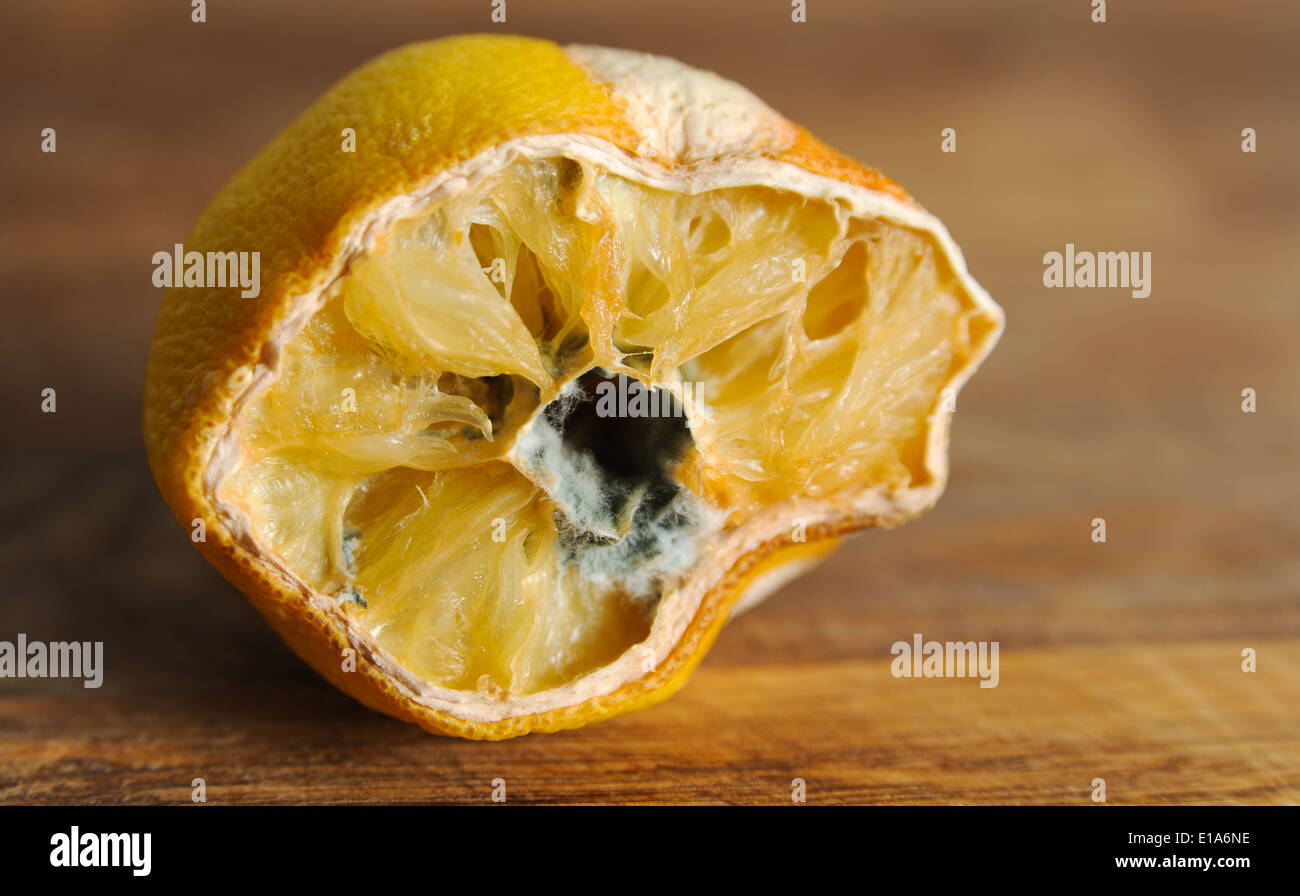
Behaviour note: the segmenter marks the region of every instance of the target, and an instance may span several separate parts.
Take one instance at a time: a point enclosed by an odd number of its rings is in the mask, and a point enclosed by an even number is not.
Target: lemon
[[[841,535],[870,526],[892,526],[930,507],[946,484],[949,413],[958,389],[997,340],[1003,315],[973,279],[943,226],[885,177],[832,151],[738,85],[658,56],[509,37],[467,36],[401,47],[345,78],[278,137],[215,198],[184,244],[192,251],[258,251],[263,283],[255,300],[216,286],[170,289],[159,317],[145,391],[144,434],[158,485],[183,525],[202,521],[204,555],[244,591],[293,648],[327,678],[368,705],[438,732],[488,740],[577,726],[661,700],[682,684],[729,616],[825,556]]]

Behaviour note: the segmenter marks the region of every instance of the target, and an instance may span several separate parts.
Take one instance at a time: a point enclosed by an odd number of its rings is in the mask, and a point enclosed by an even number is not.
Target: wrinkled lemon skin
[[[355,657],[355,671],[344,671],[348,642],[339,628],[289,579],[275,572],[238,541],[216,512],[205,479],[215,440],[224,432],[255,369],[275,363],[264,347],[286,321],[294,298],[327,285],[337,268],[350,235],[383,203],[418,189],[438,175],[508,140],[535,135],[584,134],[637,156],[640,140],[611,95],[553,43],[527,38],[478,35],[414,44],[389,52],[347,76],[294,121],[234,177],[211,202],[184,241],[185,251],[258,251],[261,257],[261,294],[242,299],[237,288],[173,288],[165,293],[148,363],[143,412],[143,434],[150,466],[161,493],[187,532],[201,519],[206,538],[197,545],[208,561],[244,593],[295,652],[332,683],[370,708],[416,723],[433,732],[490,740],[575,727],[659,701],[681,686],[717,634],[756,566],[785,546],[772,542],[744,561],[706,597],[682,640],[656,670],[610,694],[543,714],[491,722],[471,722],[420,705],[393,684],[365,654]],[[797,128],[794,143],[771,158],[906,200],[903,190],[876,171],[856,163]],[[810,531],[807,539],[829,538],[855,527],[846,524],[842,530]],[[356,152],[343,152],[344,130],[355,131]]]

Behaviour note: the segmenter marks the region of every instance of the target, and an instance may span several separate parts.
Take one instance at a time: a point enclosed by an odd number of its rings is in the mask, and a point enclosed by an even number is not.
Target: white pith
[[[334,267],[312,289],[293,299],[284,324],[266,345],[262,363],[235,373],[236,398],[226,414],[231,423],[213,443],[204,486],[222,521],[243,547],[298,591],[337,626],[357,651],[372,660],[404,695],[423,705],[469,721],[485,722],[549,711],[607,694],[644,676],[647,651],[657,666],[678,642],[706,594],[745,556],[789,529],[790,518],[803,518],[810,529],[847,520],[870,519],[886,523],[915,515],[935,503],[946,482],[949,413],[938,411],[930,418],[925,465],[932,478],[928,485],[892,492],[882,490],[819,501],[796,499],[771,506],[718,541],[680,590],[664,594],[646,640],[613,662],[563,686],[532,694],[489,697],[481,692],[452,690],[418,679],[376,644],[371,635],[348,619],[331,596],[317,593],[257,538],[240,508],[217,500],[222,480],[242,462],[239,434],[234,424],[243,408],[275,378],[278,355],[328,299],[350,263],[371,250],[377,238],[395,224],[501,170],[516,159],[564,156],[593,164],[635,183],[692,194],[720,188],[762,185],[841,203],[855,216],[885,219],[932,235],[972,301],[1000,326],[1001,312],[967,272],[961,254],[935,217],[891,196],[815,175],[788,164],[758,157],[731,159],[723,163],[696,163],[687,175],[675,173],[648,159],[631,157],[613,145],[584,135],[568,134],[518,139],[502,145],[439,177],[418,191],[389,200],[351,234]],[[956,393],[995,341],[991,338],[947,384]]]

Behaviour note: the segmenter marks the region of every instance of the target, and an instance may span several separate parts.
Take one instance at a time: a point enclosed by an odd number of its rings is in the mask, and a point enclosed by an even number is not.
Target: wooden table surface
[[[214,803],[488,802],[494,778],[505,778],[509,802],[693,802],[790,804],[792,778],[805,779],[808,803],[1089,803],[1098,777],[1110,803],[1300,803],[1300,513],[1296,506],[1300,425],[1296,249],[1300,236],[1299,6],[1273,2],[1111,3],[1108,23],[1090,23],[1088,2],[811,3],[807,24],[790,23],[788,3],[763,4],[510,2],[507,26],[492,26],[486,4],[368,3],[210,3],[207,24],[190,24],[187,4],[60,2],[5,6],[0,162],[5,173],[0,482],[0,637],[105,642],[105,685],[93,691],[67,681],[0,679],[0,801],[28,803],[188,803],[197,776]],[[365,710],[316,679],[191,548],[152,487],[138,435],[140,389],[158,293],[150,286],[151,254],[180,240],[210,194],[272,134],[347,69],[404,40],[489,28],[666,53],[734,78],[835,145],[884,169],[947,222],[976,275],[1008,311],[1006,338],[960,398],[949,492],[932,513],[896,531],[869,533],[729,627],[687,688],[661,706],[578,731],[485,745],[440,738]],[[1047,290],[1042,284],[1043,254],[1065,246],[1152,252],[1152,295],[1136,300],[1122,290]],[[891,678],[889,646],[918,632],[933,640],[998,640],[1001,683]],[[58,413],[39,413],[42,388],[58,389]],[[57,128],[57,154],[38,151],[43,127]],[[959,151],[939,153],[939,132],[954,127]],[[1240,151],[1244,127],[1257,130],[1258,153]],[[1107,519],[1107,543],[1090,540],[1093,518]],[[1244,388],[1257,392],[1258,412],[1241,412]],[[1257,652],[1257,672],[1241,670],[1245,648]]]

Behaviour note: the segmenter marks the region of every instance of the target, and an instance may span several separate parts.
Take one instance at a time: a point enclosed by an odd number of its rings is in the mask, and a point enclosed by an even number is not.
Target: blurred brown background
[[[487,801],[492,777],[506,777],[511,801],[789,802],[791,777],[807,779],[809,802],[1089,802],[1094,777],[1106,778],[1109,802],[1300,802],[1300,512],[1296,507],[1300,425],[1296,248],[1299,243],[1300,7],[1273,1],[1111,3],[1106,24],[1090,22],[1090,2],[810,2],[807,24],[792,24],[788,2],[509,0],[507,25],[492,25],[489,3],[209,2],[206,24],[191,24],[189,3],[54,1],[0,11],[4,204],[0,266],[4,431],[0,488],[0,639],[104,640],[106,682],[97,692],[73,682],[0,679],[0,802],[189,802],[191,778],[206,777],[209,801]],[[284,124],[349,69],[407,40],[491,29],[664,53],[735,79],[827,141],[891,174],[948,224],[978,278],[1008,311],[1007,336],[963,394],[954,429],[952,485],[935,511],[897,531],[862,535],[824,566],[731,625],[685,691],[659,707],[576,732],[484,746],[438,738],[365,710],[316,679],[199,556],[154,491],[138,434],[143,369],[160,294],[150,286],[151,254],[181,240],[209,197]],[[1001,685],[891,679],[888,646],[917,632],[931,639],[1000,640]],[[1044,289],[1042,255],[1069,242],[1082,249],[1152,251],[1153,291]],[[58,413],[40,414],[40,390],[58,389]],[[43,127],[57,128],[58,153],[39,152]],[[957,130],[958,152],[939,152],[941,128]],[[1108,543],[1090,541],[1090,520],[1107,519]],[[1242,128],[1257,129],[1258,153],[1241,152]],[[1241,412],[1241,389],[1258,391],[1258,413]],[[1245,647],[1259,651],[1258,672],[1239,669]]]

